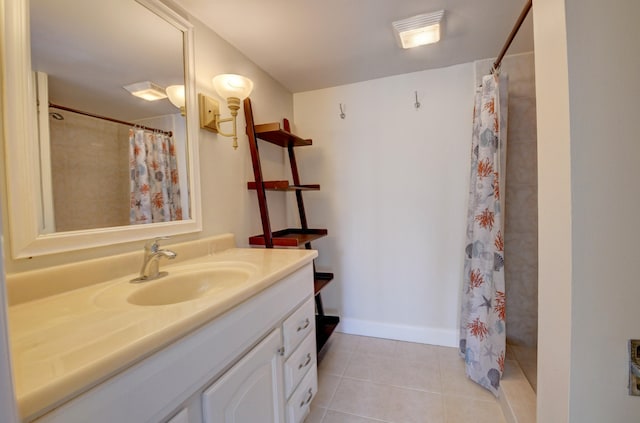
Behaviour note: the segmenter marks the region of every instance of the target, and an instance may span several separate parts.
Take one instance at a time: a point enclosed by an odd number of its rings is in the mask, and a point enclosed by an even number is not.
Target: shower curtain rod
[[[527,16],[532,7],[532,0],[528,0],[523,9],[505,43],[497,58],[492,67],[491,74],[495,73],[495,71],[501,66],[501,62],[514,39],[520,28],[523,22]]]
[[[158,129],[124,121],[112,118],[86,112],[68,107],[55,104],[50,102],[49,107],[71,112],[87,116],[121,124],[139,128],[155,132],[159,132],[169,136],[173,136],[172,131],[166,131]]]

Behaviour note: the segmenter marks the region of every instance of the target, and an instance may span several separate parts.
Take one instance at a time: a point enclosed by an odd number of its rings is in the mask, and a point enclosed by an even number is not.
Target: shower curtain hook
[[[420,108],[421,107],[421,103],[418,100],[418,95],[416,90],[415,92],[415,101],[414,106],[416,110]]]
[[[344,120],[346,116],[346,114],[344,112],[343,108],[343,104],[341,103],[339,104],[340,112],[340,118]]]

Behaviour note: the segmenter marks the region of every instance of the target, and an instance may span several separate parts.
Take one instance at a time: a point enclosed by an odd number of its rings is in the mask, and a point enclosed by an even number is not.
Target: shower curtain
[[[507,92],[508,80],[506,75],[492,74],[483,77],[482,85],[476,92],[473,123],[469,206],[467,218],[466,245],[464,265],[464,275],[461,305],[460,338],[460,354],[464,357],[467,375],[473,380],[497,395],[504,366],[506,348],[503,216],[504,206],[504,186],[507,132]]]
[[[137,128],[130,128],[129,133],[130,203],[130,224],[138,224],[182,220],[182,212],[180,198],[180,188],[178,178],[177,160],[172,137],[165,134],[152,132]]]

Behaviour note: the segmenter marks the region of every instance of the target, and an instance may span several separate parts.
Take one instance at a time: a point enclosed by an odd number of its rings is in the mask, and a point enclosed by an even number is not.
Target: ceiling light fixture
[[[167,96],[164,89],[160,86],[152,82],[148,81],[144,81],[124,86],[123,88],[130,92],[133,95],[148,101],[154,101],[166,98]]]
[[[393,22],[394,33],[401,47],[405,49],[416,47],[423,45],[435,43],[440,40],[440,31],[441,23],[444,13],[444,9],[436,12],[426,14],[422,14],[405,19]]]

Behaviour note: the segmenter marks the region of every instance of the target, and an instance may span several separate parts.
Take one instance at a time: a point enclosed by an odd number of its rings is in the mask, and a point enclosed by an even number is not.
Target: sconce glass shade
[[[181,109],[185,107],[185,89],[184,85],[172,85],[167,87],[166,88],[166,93],[170,102],[176,107]]]
[[[237,98],[242,100],[248,97],[252,91],[253,87],[253,82],[248,78],[240,75],[232,74],[221,74],[214,77],[212,81],[215,89],[219,96],[225,99],[232,98]]]

